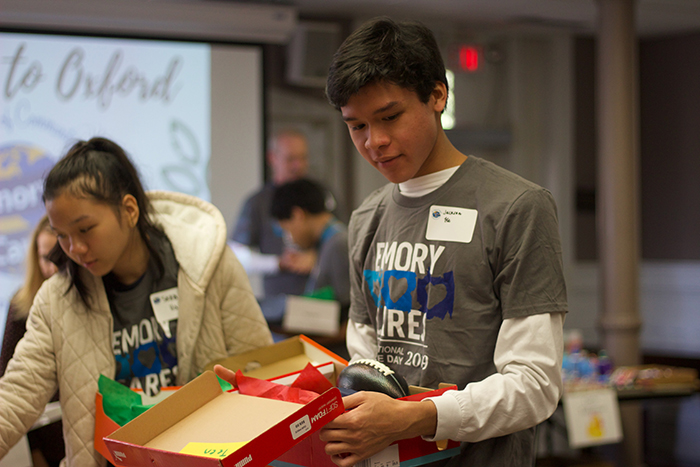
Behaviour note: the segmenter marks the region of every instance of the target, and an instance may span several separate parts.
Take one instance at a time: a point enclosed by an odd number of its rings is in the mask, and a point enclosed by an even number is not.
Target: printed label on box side
[[[356,464],[355,467],[398,467],[400,466],[398,445],[394,444],[389,446],[385,449],[372,457]]]
[[[113,451],[115,452],[113,454],[118,463],[119,462],[123,462],[126,458],[126,454],[120,451]]]
[[[242,459],[242,460],[235,464],[235,467],[242,467],[252,462],[252,454],[249,454],[249,455]]]
[[[290,425],[290,429],[292,436],[292,438],[296,440],[298,438],[311,430],[311,423],[308,415],[304,415],[303,417]]]
[[[311,422],[314,423],[318,421],[324,417],[332,413],[336,409],[338,408],[338,402],[335,400],[331,400],[326,403],[322,406],[317,414],[312,417]]]

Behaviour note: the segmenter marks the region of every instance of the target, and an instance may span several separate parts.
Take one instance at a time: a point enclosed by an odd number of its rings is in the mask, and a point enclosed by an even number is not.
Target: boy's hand
[[[415,402],[400,401],[383,394],[375,392],[359,392],[342,399],[347,411],[325,426],[320,433],[320,439],[326,443],[325,451],[339,467],[349,467],[378,453],[397,440],[434,434],[437,422],[437,410],[431,401]]]

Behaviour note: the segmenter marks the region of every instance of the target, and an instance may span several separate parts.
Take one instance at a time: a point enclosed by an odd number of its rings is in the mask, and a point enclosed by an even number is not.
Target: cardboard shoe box
[[[105,438],[105,443],[116,464],[122,466],[215,467],[264,467],[342,413],[344,409],[340,392],[335,388],[328,390],[305,405],[238,394],[237,392],[223,392],[214,373],[207,371],[169,397]]]
[[[104,439],[117,465],[131,466],[144,465],[184,467],[215,466],[253,467],[269,465],[276,467],[336,467],[325,452],[325,444],[320,440],[317,431],[345,410],[339,392],[335,387],[305,406],[298,406],[290,415],[274,401],[258,400],[252,411],[247,410],[247,397],[236,393],[223,393],[213,374],[205,372],[214,379],[204,384],[198,378],[127,425]],[[289,386],[308,363],[313,364],[334,386],[338,374],[348,364],[345,360],[305,336],[301,335],[270,346],[209,363],[208,370],[218,363],[234,371],[241,370],[245,375]],[[361,466],[418,466],[457,455],[459,451],[459,443],[453,441],[429,442],[416,437],[392,444],[384,451],[365,461]],[[207,458],[179,452],[191,442],[203,442],[197,448],[220,454],[221,458]],[[430,396],[435,396],[455,386],[434,390],[411,387],[411,395],[404,399],[417,400]],[[227,451],[246,439],[250,438],[249,442],[235,451]],[[222,400],[205,409],[206,403],[220,396]],[[302,434],[296,438],[290,436],[296,425]],[[168,428],[178,423],[178,428]]]

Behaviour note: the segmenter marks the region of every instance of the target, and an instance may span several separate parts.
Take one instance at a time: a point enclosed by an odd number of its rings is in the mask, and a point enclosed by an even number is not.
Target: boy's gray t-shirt
[[[430,194],[417,198],[402,196],[396,185],[388,185],[372,194],[353,214],[349,225],[351,273],[351,320],[374,326],[378,337],[378,359],[406,378],[409,384],[436,388],[440,382],[457,384],[461,390],[469,383],[483,380],[496,371],[493,359],[497,337],[503,319],[522,317],[540,313],[566,312],[567,306],[555,202],[548,191],[487,161],[470,156],[445,184]],[[522,465],[530,465],[532,430],[474,444],[463,443],[464,459],[494,460],[484,465],[519,465],[508,452],[527,459]]]

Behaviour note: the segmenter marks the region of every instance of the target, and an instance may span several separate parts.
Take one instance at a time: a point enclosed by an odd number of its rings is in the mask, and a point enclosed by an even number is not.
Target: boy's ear
[[[299,206],[293,206],[291,212],[291,218],[295,218],[304,219],[306,216],[306,211]]]
[[[439,81],[437,81],[434,89],[431,96],[435,100],[433,104],[435,111],[441,113],[445,109],[448,93],[447,88],[445,84]]]

